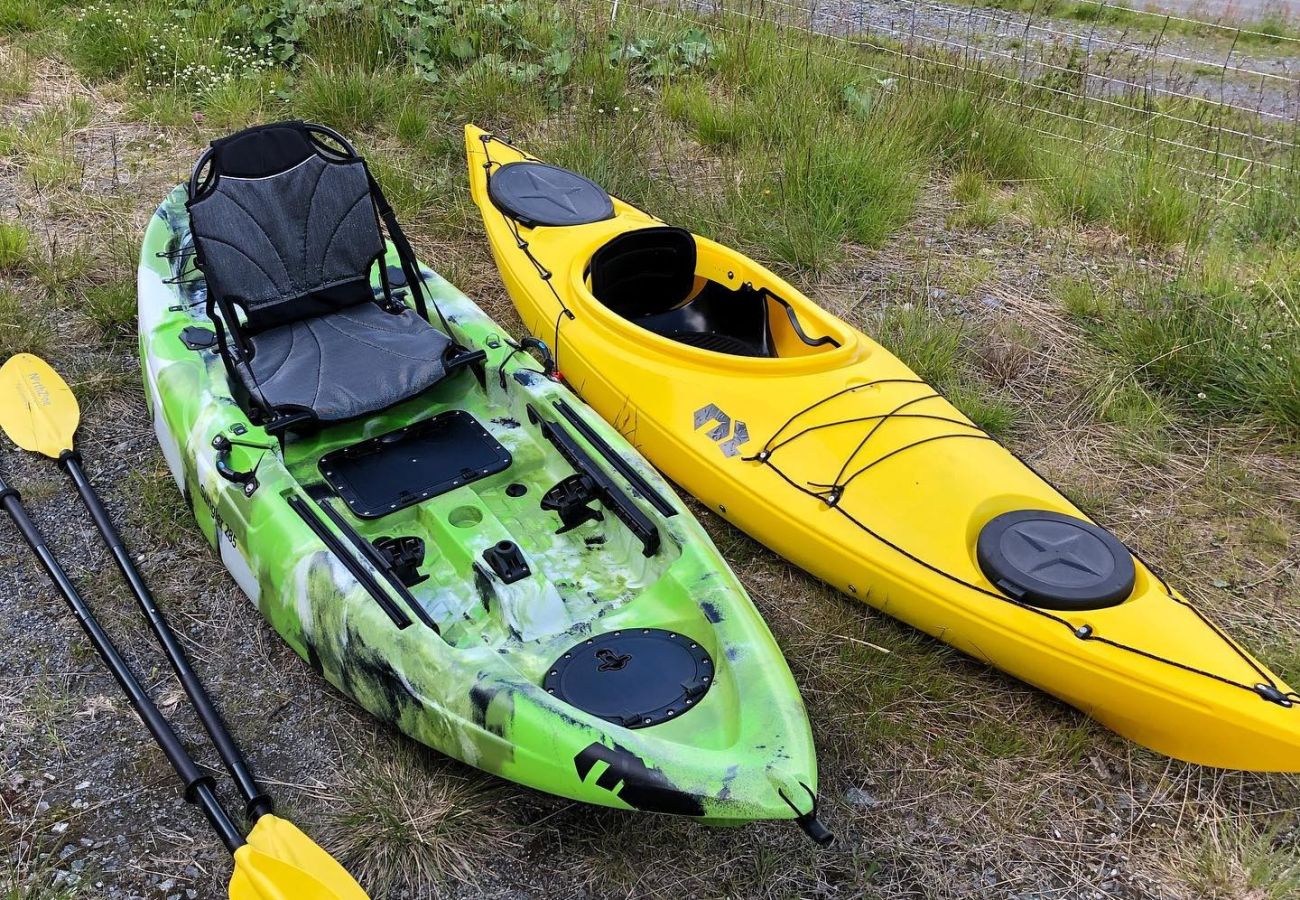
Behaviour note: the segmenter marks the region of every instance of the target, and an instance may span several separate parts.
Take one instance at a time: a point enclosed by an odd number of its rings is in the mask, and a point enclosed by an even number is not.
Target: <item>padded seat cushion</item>
[[[267,409],[310,411],[321,421],[341,421],[374,412],[410,397],[439,381],[445,373],[444,356],[450,342],[448,337],[408,309],[392,315],[374,303],[362,303],[340,311],[275,327],[249,337],[253,358],[235,366],[239,377],[256,400]]]

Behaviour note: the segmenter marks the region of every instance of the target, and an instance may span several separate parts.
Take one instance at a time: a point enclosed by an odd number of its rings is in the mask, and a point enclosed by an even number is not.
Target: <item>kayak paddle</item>
[[[79,422],[79,405],[69,386],[45,361],[29,354],[17,354],[0,367],[0,427],[19,446],[57,460],[69,474],[220,755],[245,800],[248,817],[255,825],[244,839],[215,794],[213,778],[201,772],[170,725],[146,693],[45,542],[23,506],[19,493],[0,479],[0,501],[74,613],[91,642],[184,783],[186,799],[199,807],[235,860],[229,891],[231,900],[366,900],[367,895],[341,865],[293,824],[272,814],[272,800],[260,789],[243,756],[190,665],[181,645],[165,620],[81,466],[73,441]]]

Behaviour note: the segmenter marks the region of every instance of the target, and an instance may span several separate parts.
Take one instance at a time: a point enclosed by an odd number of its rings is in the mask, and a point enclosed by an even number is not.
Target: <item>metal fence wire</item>
[[[1161,150],[1164,163],[1185,175],[1193,191],[1232,204],[1250,190],[1288,191],[1300,156],[1300,39],[1277,29],[1265,31],[1128,8],[1107,0],[1088,0],[1068,6],[1065,19],[1044,12],[1060,12],[1050,0],[1036,0],[1027,11],[938,3],[927,0],[607,0],[614,26],[635,16],[655,16],[683,27],[700,26],[726,39],[753,25],[768,25],[798,53],[817,52],[852,62],[882,78],[978,94],[985,100],[1018,108],[1024,126],[1047,138],[1131,156],[1143,141]],[[996,84],[999,91],[979,91],[981,84]]]

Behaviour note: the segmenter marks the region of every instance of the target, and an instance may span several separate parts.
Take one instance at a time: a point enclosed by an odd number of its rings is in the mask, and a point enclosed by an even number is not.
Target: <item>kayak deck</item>
[[[671,539],[660,543],[660,552],[646,557],[643,544],[616,517],[602,513],[561,534],[559,518],[539,506],[550,489],[575,473],[528,421],[527,405],[503,408],[491,402],[471,378],[458,385],[438,389],[409,409],[394,409],[387,433],[369,438],[364,423],[335,426],[309,440],[289,442],[285,456],[290,471],[301,484],[319,486],[311,491],[334,524],[342,519],[347,530],[369,544],[403,541],[420,557],[408,563],[418,579],[404,588],[451,646],[521,650],[527,645],[592,623],[629,602],[669,571],[681,550]],[[392,437],[413,423],[430,422],[452,412],[482,431],[481,446],[491,444],[503,452],[505,465],[488,474],[467,470],[454,458],[457,486],[382,515],[359,516],[327,487],[330,458],[371,441],[386,442],[402,457],[403,445]],[[387,480],[405,481],[428,470],[428,457],[394,459],[372,452],[375,460],[354,465],[354,474],[380,469]],[[537,677],[550,660],[527,654],[525,670]],[[513,570],[500,562],[501,574],[492,565],[504,555],[516,560]],[[464,451],[464,443],[449,449]]]

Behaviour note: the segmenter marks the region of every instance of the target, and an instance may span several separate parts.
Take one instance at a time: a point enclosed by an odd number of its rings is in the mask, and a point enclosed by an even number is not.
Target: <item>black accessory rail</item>
[[[557,423],[543,418],[530,404],[527,409],[530,421],[539,426],[543,434],[556,448],[575,470],[592,482],[596,498],[631,530],[643,545],[643,553],[646,557],[653,556],[660,547],[661,539],[658,529],[648,517],[582,447],[571,434]]]
[[[321,484],[308,489],[308,493],[327,517],[377,571],[381,573],[397,595],[401,597],[422,624],[440,634],[440,628],[410,591],[390,559],[350,525],[330,503],[331,492]]]
[[[590,444],[632,485],[641,496],[663,516],[668,517],[676,515],[678,511],[669,501],[656,491],[644,477],[638,472],[620,455],[564,400],[554,401],[555,408],[569,425]]]
[[[398,629],[403,629],[411,625],[411,620],[392,600],[384,591],[374,576],[361,565],[343,543],[315,514],[301,497],[292,494],[286,498],[289,505],[335,557],[341,562],[357,582],[362,586]]]

